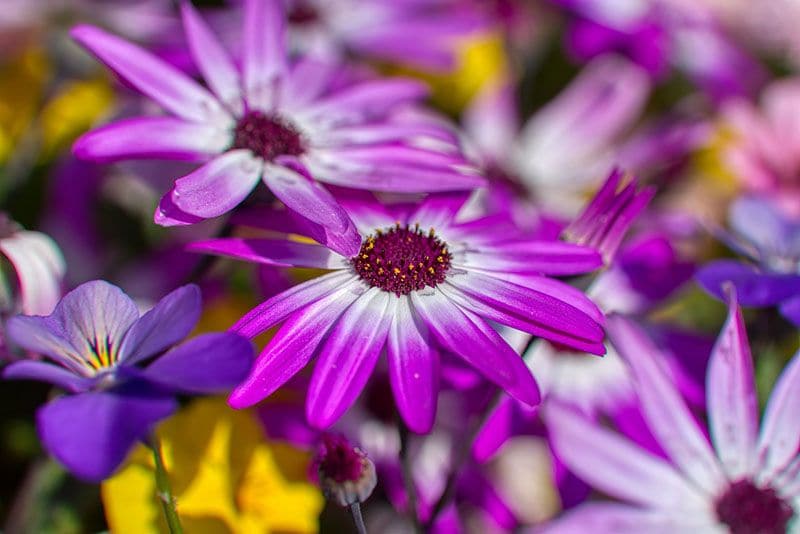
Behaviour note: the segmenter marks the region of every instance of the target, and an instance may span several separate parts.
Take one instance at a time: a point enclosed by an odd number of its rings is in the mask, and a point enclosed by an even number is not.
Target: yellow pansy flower
[[[222,399],[198,399],[188,407],[159,426],[157,432],[177,504],[177,510],[186,532],[194,534],[259,534],[273,532],[312,533],[318,531],[318,516],[324,504],[319,490],[306,479],[310,456],[285,444],[266,441],[262,428],[252,412],[231,410]],[[152,456],[149,449],[139,446],[130,456],[124,468],[102,485],[102,495],[109,527],[116,534],[139,534],[166,532],[167,528],[156,492]]]

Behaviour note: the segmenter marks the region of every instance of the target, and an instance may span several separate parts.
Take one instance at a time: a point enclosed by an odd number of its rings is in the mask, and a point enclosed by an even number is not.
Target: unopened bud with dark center
[[[353,445],[344,436],[331,434],[325,434],[314,462],[317,468],[320,486],[326,498],[335,502],[344,507],[365,501],[371,494],[377,483],[377,479],[374,464],[361,449]]]

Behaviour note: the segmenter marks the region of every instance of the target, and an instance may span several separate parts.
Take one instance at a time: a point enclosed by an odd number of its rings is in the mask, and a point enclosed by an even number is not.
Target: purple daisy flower
[[[472,189],[484,182],[461,156],[455,136],[441,120],[409,107],[426,95],[425,85],[406,79],[371,80],[335,88],[341,68],[306,58],[290,64],[286,50],[285,14],[280,0],[248,0],[245,5],[242,64],[240,70],[190,3],[182,2],[182,15],[190,50],[211,91],[150,53],[92,26],[78,26],[71,34],[128,83],[175,115],[126,119],[89,132],[76,142],[74,150],[78,157],[100,161],[113,161],[129,158],[165,158],[204,162],[204,166],[177,180],[172,190],[163,197],[154,219],[161,225],[190,224],[227,213],[245,199],[260,180],[295,214],[305,219],[316,239],[344,254],[356,254],[361,240],[349,217],[320,182],[361,189],[401,192],[423,192]]]
[[[70,393],[52,401],[37,412],[37,427],[45,448],[79,478],[94,481],[105,479],[118,467],[136,441],[145,437],[156,422],[168,416],[177,409],[176,394],[199,394],[225,391],[245,377],[252,362],[252,346],[245,338],[232,333],[211,333],[198,336],[183,344],[168,350],[188,335],[199,319],[201,308],[199,287],[193,285],[183,286],[165,297],[149,311],[141,316],[135,303],[120,288],[103,281],[90,281],[66,294],[50,316],[15,316],[7,324],[9,338],[24,348],[50,359],[53,363],[31,359],[14,362],[4,369],[3,378],[41,380],[55,385]]]
[[[713,350],[707,376],[708,429],[712,443],[661,366],[662,356],[637,327],[619,315],[608,319],[611,339],[634,373],[645,420],[668,458],[658,457],[563,405],[552,404],[547,407],[547,422],[559,455],[578,475],[603,492],[629,503],[594,503],[580,507],[552,525],[548,532],[585,532],[588,527],[599,531],[622,533],[690,532],[771,533],[786,532],[800,509],[800,486],[798,476],[800,434],[796,406],[800,388],[800,356],[796,355],[780,377],[765,410],[760,431],[752,360],[744,324],[734,295],[729,301],[729,316]]]
[[[439,351],[446,350],[459,356],[513,396],[528,404],[539,403],[539,392],[533,377],[518,354],[501,338],[488,321],[500,323],[592,353],[603,354],[602,313],[582,292],[547,275],[569,275],[591,271],[603,263],[596,250],[574,244],[530,240],[504,215],[461,221],[456,218],[469,194],[431,195],[418,205],[383,206],[371,198],[340,198],[364,238],[359,252],[348,258],[319,245],[272,239],[220,239],[192,244],[191,249],[273,265],[325,268],[334,272],[307,282],[267,300],[236,323],[231,330],[252,337],[282,322],[282,326],[262,353],[249,377],[234,391],[229,401],[235,408],[247,407],[270,395],[310,361],[315,354],[319,356],[307,399],[307,417],[314,426],[327,427],[339,418],[358,396],[383,350],[387,350],[391,386],[402,417],[414,431],[427,432],[433,423],[438,385]],[[261,214],[252,221],[264,227],[302,234],[302,229],[288,227],[282,214]]]

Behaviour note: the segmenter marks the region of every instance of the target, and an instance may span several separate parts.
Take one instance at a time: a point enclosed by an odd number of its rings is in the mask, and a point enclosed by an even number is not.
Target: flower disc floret
[[[794,515],[792,507],[788,504],[770,487],[762,488],[757,486],[750,480],[744,479],[731,484],[724,494],[718,499],[715,505],[715,510],[720,522],[728,526],[732,534],[760,533],[765,534],[782,534],[787,532],[787,525]]]
[[[273,161],[280,155],[297,156],[302,155],[305,151],[302,136],[294,126],[279,116],[272,114],[266,114],[259,111],[251,111],[244,115],[237,123],[234,132],[233,149],[249,149],[256,155],[267,161]]]
[[[407,225],[403,227],[399,224],[385,232],[379,229],[365,240],[358,254],[351,261],[356,273],[372,287],[377,287],[400,296],[428,287],[434,287],[443,282],[450,268],[452,257],[446,244],[431,229],[426,233],[421,230],[418,225],[411,227]]]

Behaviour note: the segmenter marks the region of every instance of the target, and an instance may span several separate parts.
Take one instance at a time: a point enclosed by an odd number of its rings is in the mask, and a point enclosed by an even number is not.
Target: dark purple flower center
[[[426,234],[416,224],[412,229],[407,225],[402,228],[399,223],[388,231],[377,230],[375,234],[367,237],[358,254],[351,261],[358,275],[370,285],[394,293],[398,296],[428,287],[434,287],[445,280],[452,258],[445,243],[438,238],[432,229]]]
[[[755,485],[750,480],[744,479],[731,484],[727,490],[716,502],[715,509],[719,521],[729,527],[732,534],[784,534],[787,530],[787,525],[794,515],[792,507],[782,500],[772,488],[762,488]]]
[[[330,434],[324,434],[323,443],[317,459],[317,464],[321,477],[332,479],[338,483],[349,481],[358,481],[363,473],[365,465],[363,453],[351,444],[342,436]]]
[[[305,152],[302,136],[293,125],[276,115],[263,113],[259,111],[250,111],[240,119],[235,128],[235,135],[232,149],[248,149],[265,160],[270,162],[280,155],[299,156]]]
[[[295,25],[307,25],[316,22],[319,18],[319,13],[316,8],[305,1],[299,0],[294,2],[292,6],[289,10],[287,16],[289,23]]]

